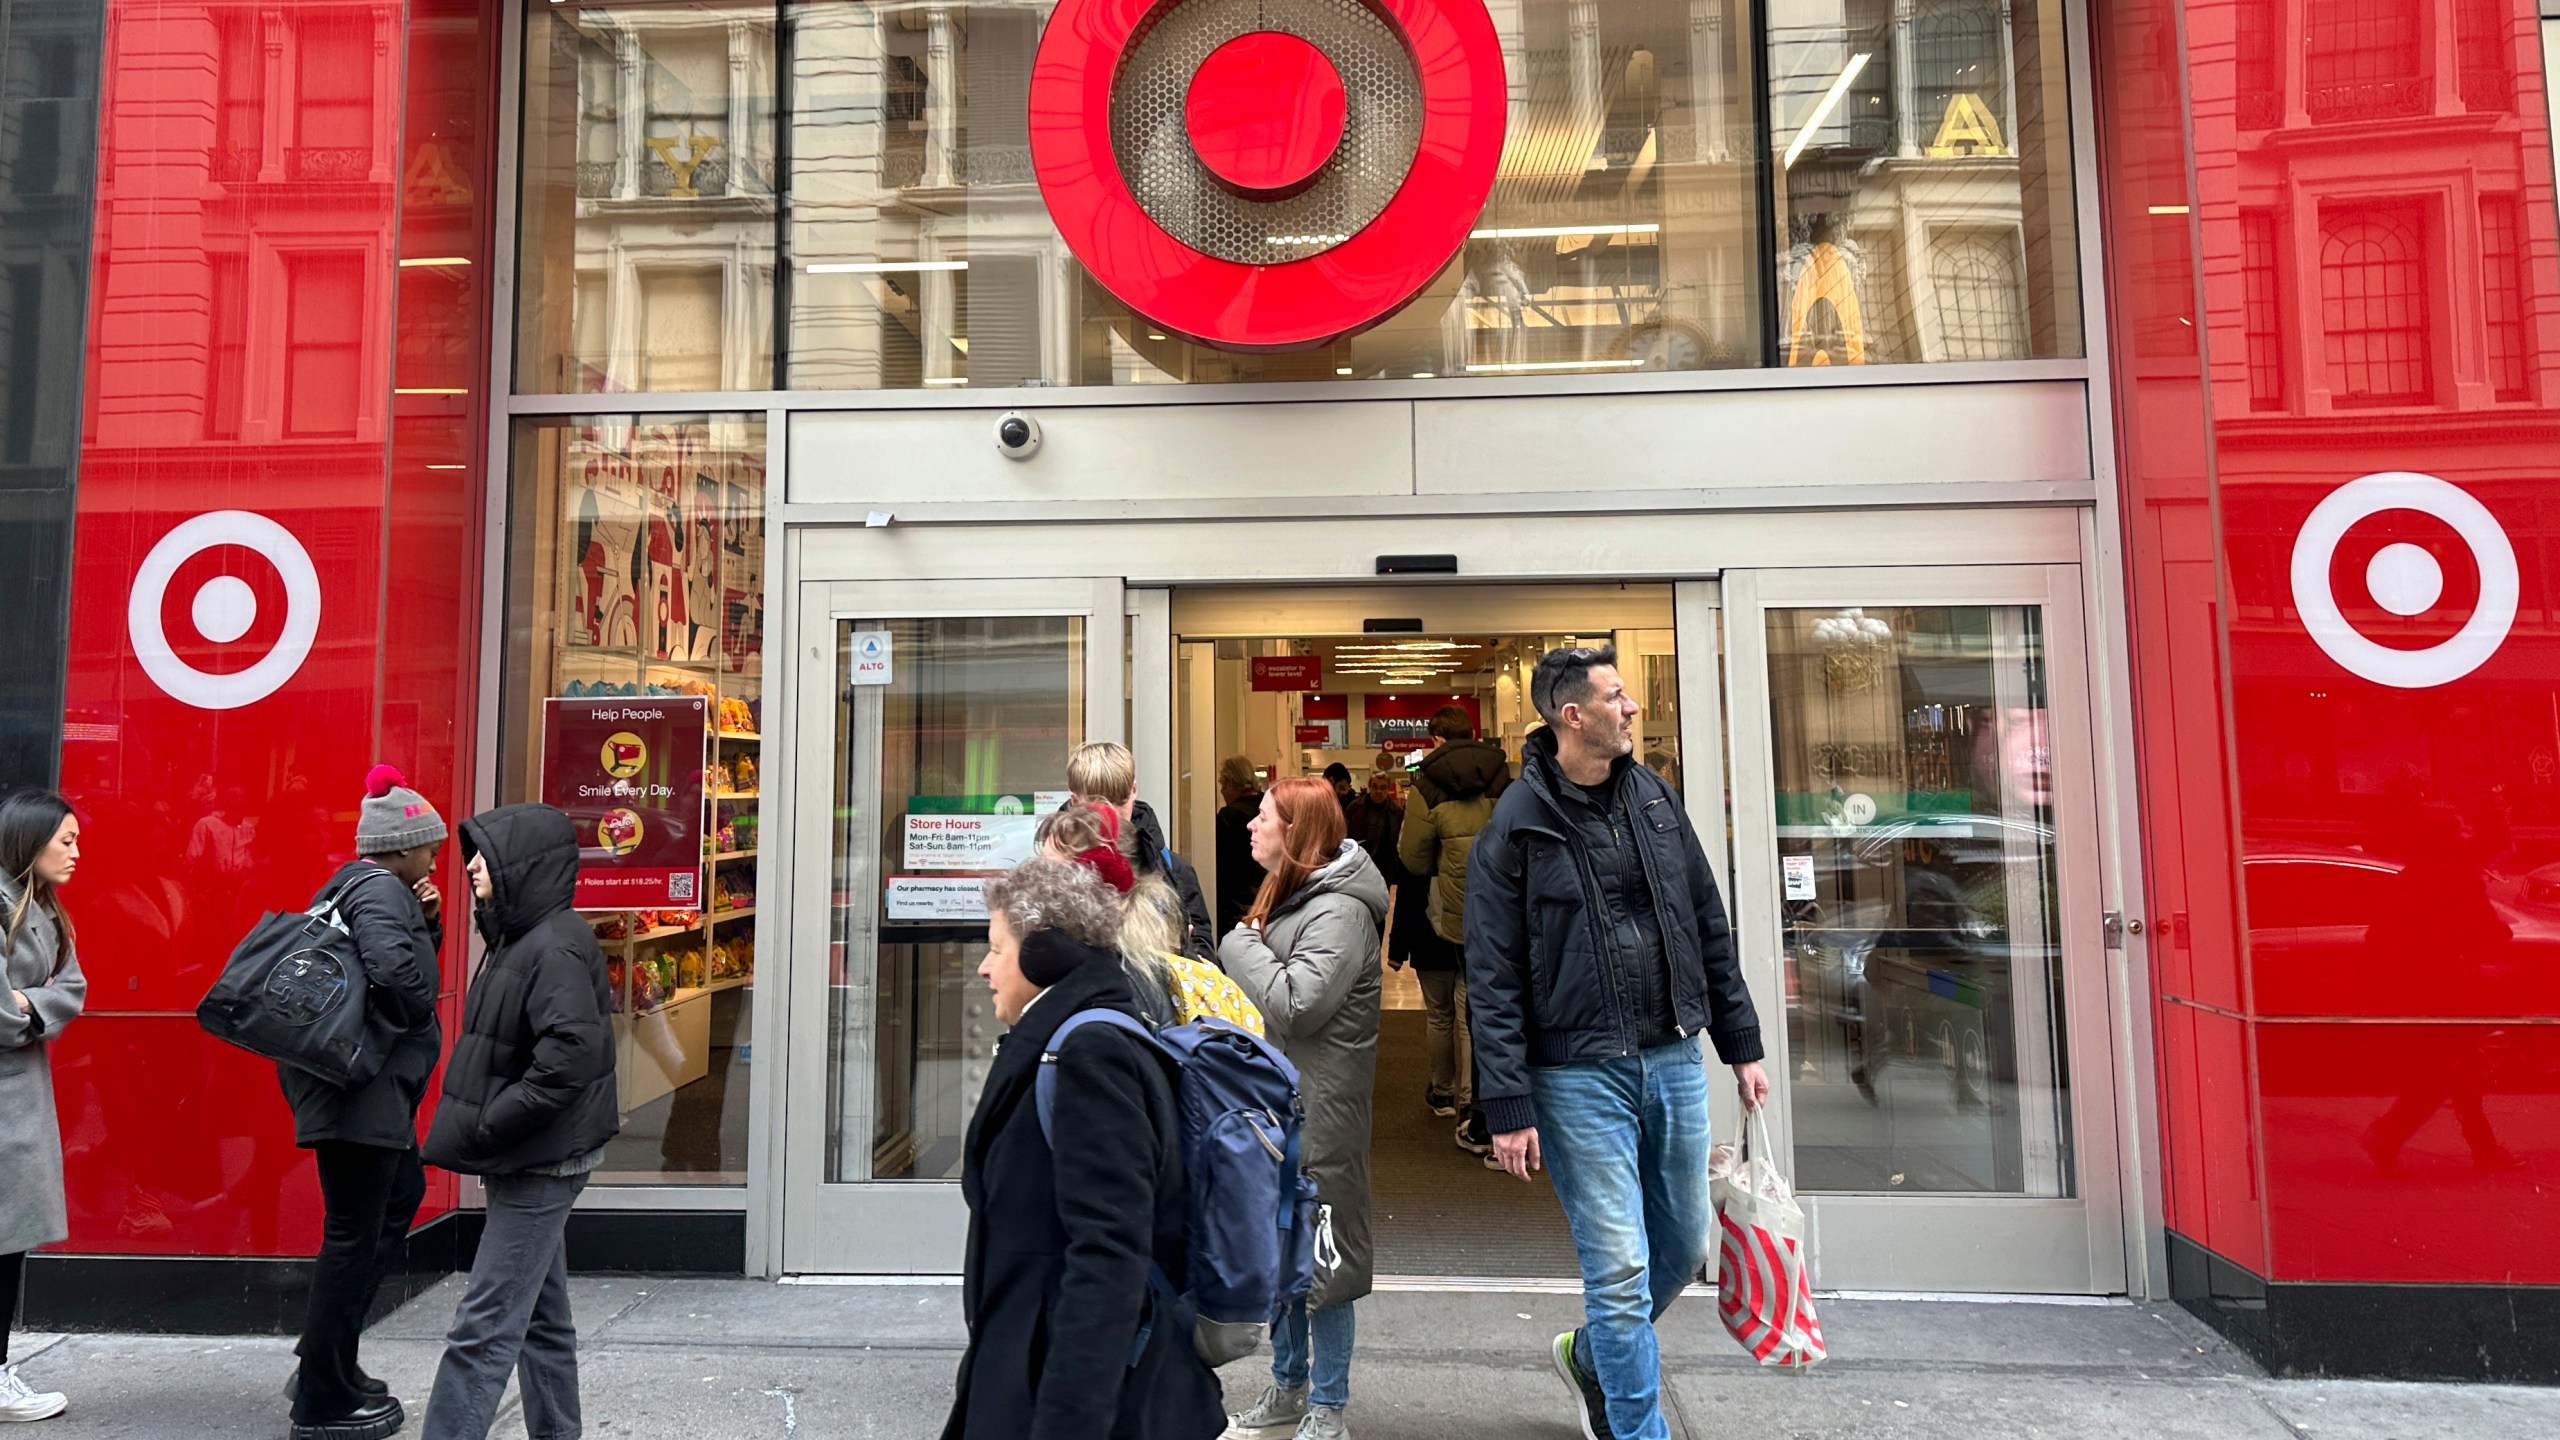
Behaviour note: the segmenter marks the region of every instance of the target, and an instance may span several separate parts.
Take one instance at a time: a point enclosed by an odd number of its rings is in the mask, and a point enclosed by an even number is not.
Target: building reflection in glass
[[[1420,296],[1365,334],[1302,354],[1239,355],[1193,346],[1132,313],[1075,262],[1049,221],[1031,161],[1026,100],[1048,1],[819,0],[790,6],[683,3],[527,7],[518,388],[538,392],[989,387],[1489,376],[2075,356],[2082,353],[2059,1],[2025,9],[1961,0],[1865,12],[1785,0],[1770,14],[1773,133],[1760,134],[1749,0],[1502,0],[1489,6],[1513,90],[1501,173],[1474,235]],[[1363,62],[1360,36],[1379,24],[1356,0],[1294,0],[1283,22],[1312,34],[1351,84],[1394,90],[1393,66]],[[1292,259],[1326,238],[1253,222],[1196,239],[1229,259]],[[1185,16],[1244,5],[1246,0],[1187,0]]]

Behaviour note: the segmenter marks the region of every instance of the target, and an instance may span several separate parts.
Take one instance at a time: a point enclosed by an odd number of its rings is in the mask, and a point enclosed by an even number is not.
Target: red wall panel
[[[2516,1179],[2560,1168],[2560,1088],[2548,1021],[2560,1013],[2560,458],[2560,251],[2539,42],[2531,0],[2356,6],[2299,0],[2188,0],[2173,14],[2137,1],[2103,11],[2104,145],[2128,163],[2107,176],[2123,488],[2139,682],[2147,857],[2162,1008],[2163,1106],[2171,1228],[2277,1280],[2560,1283],[2528,1238],[2560,1226],[2560,1189]],[[2189,136],[2172,137],[2150,106],[2174,80],[2185,88]],[[2428,1234],[2445,1212],[2496,1217],[2454,1246]],[[2401,1152],[2380,1140],[2422,1108],[2434,1115]],[[2480,643],[2457,662],[2428,656],[2469,634]],[[2191,377],[2178,328],[2197,337],[2203,368]],[[2224,1203],[2245,1179],[2263,1205]],[[2177,441],[2192,414],[2201,449]]]
[[[264,908],[297,908],[348,855],[363,773],[377,758],[399,763],[451,819],[465,814],[478,595],[476,396],[486,369],[484,280],[488,47],[474,5],[294,0],[248,5],[110,3],[67,712],[87,727],[65,749],[62,787],[88,816],[87,865],[67,897],[80,923],[92,1003],[57,1049],[76,1251],[288,1254],[317,1244],[318,1196],[269,1067],[204,1037],[190,1013],[238,937]],[[449,998],[465,952],[457,933],[443,955]],[[429,1213],[450,1206],[451,1182],[438,1182]],[[448,851],[444,888],[462,888]]]
[[[2560,1250],[2552,1245],[2547,1159],[2560,1144],[2552,1122],[2560,1106],[2560,1026],[2525,1024],[2349,1024],[2269,1023],[2260,1027],[2273,1273],[2289,1278],[2560,1284]]]

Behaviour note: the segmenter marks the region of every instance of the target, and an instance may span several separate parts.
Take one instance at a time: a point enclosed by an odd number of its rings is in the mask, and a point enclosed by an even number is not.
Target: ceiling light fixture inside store
[[[964,271],[969,267],[966,260],[903,260],[897,261],[812,263],[806,266],[806,274],[880,274],[910,272],[941,272]]]
[[[1646,363],[1641,359],[1603,359],[1467,364],[1467,373],[1514,373],[1612,368],[1631,369]]]
[[[1845,97],[1846,91],[1870,61],[1871,52],[1859,52],[1852,56],[1811,115],[1784,152],[1782,169],[1790,169],[1810,142],[1813,135],[1823,126]]]
[[[1658,234],[1661,228],[1659,223],[1642,223],[1557,225],[1489,228],[1470,231],[1470,239],[1554,238],[1581,235],[1619,235]]]
[[[463,267],[472,264],[468,258],[455,256],[446,257],[422,257],[401,259],[398,263],[400,268],[441,267]]]
[[[930,386],[959,386],[968,384],[968,377],[924,377],[923,384]]]

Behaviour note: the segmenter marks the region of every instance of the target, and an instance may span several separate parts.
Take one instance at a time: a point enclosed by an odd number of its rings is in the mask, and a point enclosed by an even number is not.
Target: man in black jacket
[[[488,948],[466,998],[462,1035],[454,1048],[425,1150],[429,1163],[484,1179],[487,1207],[478,1253],[450,1330],[423,1427],[424,1440],[485,1440],[510,1373],[521,1373],[525,1426],[535,1436],[576,1436],[582,1427],[563,1238],[570,1208],[621,1125],[604,958],[589,924],[571,909],[579,857],[576,830],[566,815],[548,805],[504,806],[463,823],[461,835],[476,898],[475,919]]]
[[[1068,757],[1067,778],[1072,798],[1077,802],[1110,806],[1121,818],[1121,845],[1137,877],[1159,876],[1177,892],[1186,921],[1185,952],[1197,959],[1212,960],[1218,936],[1211,929],[1211,918],[1195,866],[1167,844],[1161,824],[1150,806],[1138,797],[1134,757],[1128,748],[1115,742],[1092,742],[1079,747]]]
[[[289,1382],[293,1440],[380,1440],[403,1424],[403,1407],[357,1361],[361,1333],[385,1270],[404,1242],[426,1191],[414,1123],[441,1046],[437,1014],[442,895],[430,877],[448,830],[437,811],[394,767],[379,764],[368,773],[354,840],[358,859],[340,868],[314,899],[333,899],[366,974],[367,1027],[388,1046],[382,1069],[366,1084],[346,1089],[291,1066],[278,1064],[280,1085],[294,1116],[297,1145],[313,1150],[324,1209],[323,1239],[315,1259],[297,1370]]]
[[[1767,1097],[1757,1016],[1740,972],[1721,899],[1677,793],[1631,758],[1638,706],[1617,673],[1614,647],[1557,649],[1542,658],[1531,679],[1531,699],[1547,725],[1526,740],[1521,780],[1506,791],[1470,853],[1464,921],[1476,1089],[1502,1167],[1523,1181],[1545,1160],[1572,1229],[1585,1283],[1586,1327],[1555,1337],[1551,1359],[1577,1397],[1584,1436],[1668,1440],[1659,1400],[1659,1349],[1654,1324],[1711,1254],[1713,1219],[1706,1178],[1710,1138],[1701,1031],[1733,1070],[1747,1108]]]

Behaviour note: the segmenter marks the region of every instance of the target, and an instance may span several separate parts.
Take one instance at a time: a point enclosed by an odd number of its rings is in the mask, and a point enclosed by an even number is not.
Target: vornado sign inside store
[[[959,1268],[961,1136],[999,1028],[975,968],[985,937],[973,880],[1022,855],[1078,741],[1124,739],[1171,838],[1217,889],[1218,771],[1233,756],[1265,776],[1398,767],[1434,709],[1457,703],[1517,755],[1526,665],[1558,642],[1615,640],[1645,714],[1641,757],[1680,786],[1733,902],[1777,1077],[1776,1130],[1812,1212],[1824,1286],[2120,1293],[2146,1271],[2129,981],[2109,932],[2133,862],[2119,635],[2097,485],[2108,391],[2092,357],[2093,190],[2078,14],[2057,0],[1864,6],[1766,0],[1065,0],[1058,4],[818,3],[526,5],[510,45],[513,285],[499,367],[506,605],[491,665],[499,798],[537,795],[548,701],[697,693],[715,714],[700,904],[594,915],[614,965],[628,1123],[586,1203],[611,1210],[744,1214],[750,1272],[946,1272]],[[1485,1170],[1422,1105],[1422,1020],[1407,977],[1390,976],[1376,1137],[1380,1269],[1394,1274],[1571,1276],[1571,1248],[1550,1193]]]

